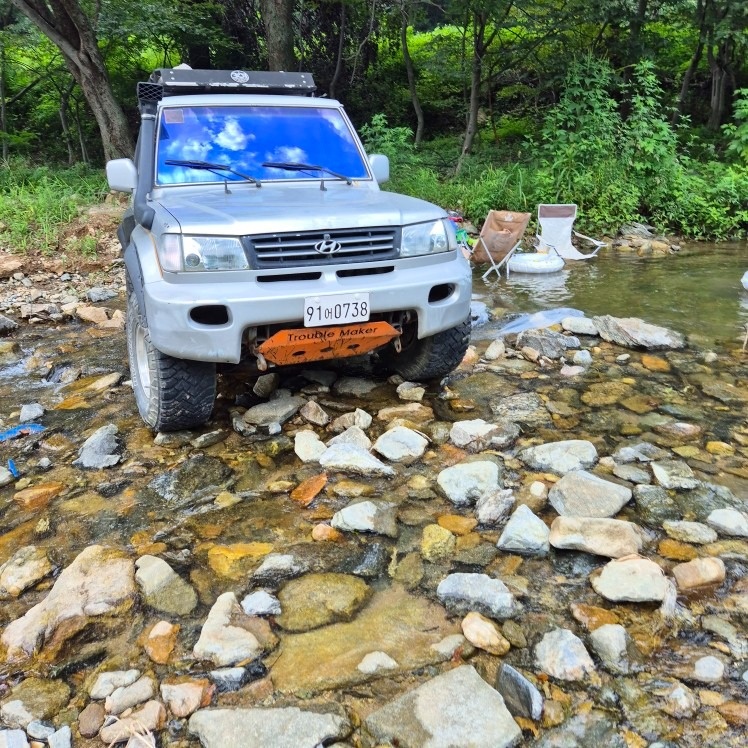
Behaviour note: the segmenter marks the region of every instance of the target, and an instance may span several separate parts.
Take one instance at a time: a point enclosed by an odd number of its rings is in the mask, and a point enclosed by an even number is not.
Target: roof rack
[[[312,95],[316,89],[311,73],[283,72],[277,71],[211,70],[201,70],[185,68],[164,68],[155,70],[150,76],[149,83],[161,85],[164,97],[169,96],[202,93],[253,93],[299,95]]]

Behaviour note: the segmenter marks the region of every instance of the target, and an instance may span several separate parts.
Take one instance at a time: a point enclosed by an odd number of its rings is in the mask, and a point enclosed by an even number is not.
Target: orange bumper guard
[[[290,329],[277,332],[259,346],[258,351],[267,361],[280,365],[285,365],[348,357],[364,354],[384,345],[399,335],[398,331],[387,322],[379,321],[351,325],[314,328]]]

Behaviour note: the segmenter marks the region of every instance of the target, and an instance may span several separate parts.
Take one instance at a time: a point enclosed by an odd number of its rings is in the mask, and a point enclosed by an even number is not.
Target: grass
[[[13,253],[25,254],[35,250],[44,255],[51,255],[59,249],[61,231],[78,216],[83,208],[101,203],[108,190],[103,172],[78,165],[70,168],[55,168],[47,166],[33,166],[19,159],[0,164],[0,249]],[[90,242],[80,248],[83,254],[92,254]]]

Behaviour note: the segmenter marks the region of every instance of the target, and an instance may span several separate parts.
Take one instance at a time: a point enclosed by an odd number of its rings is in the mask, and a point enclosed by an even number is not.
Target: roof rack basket
[[[312,96],[316,89],[311,73],[272,71],[214,70],[202,70],[185,68],[157,68],[150,76],[149,83],[163,86],[163,96],[211,93],[251,93],[297,95]]]

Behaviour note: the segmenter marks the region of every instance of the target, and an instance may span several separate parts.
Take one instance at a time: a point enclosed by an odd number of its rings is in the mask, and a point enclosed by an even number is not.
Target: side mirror
[[[134,162],[128,158],[123,158],[110,161],[106,163],[106,173],[109,186],[112,190],[123,192],[132,192],[136,189],[137,183],[137,171]]]
[[[377,183],[382,184],[388,181],[390,176],[389,161],[387,156],[380,154],[368,155],[369,164]]]

